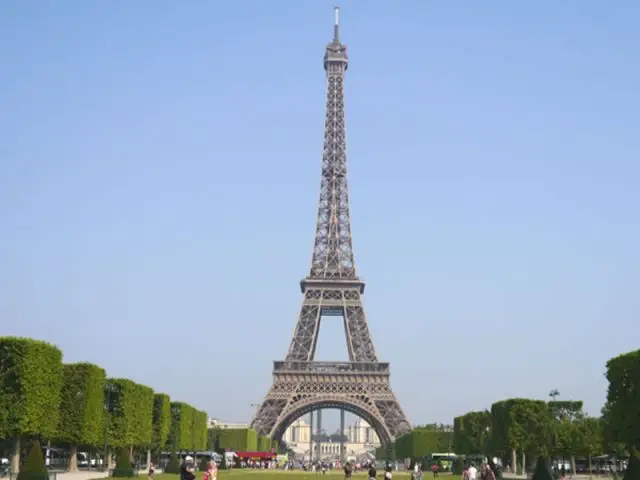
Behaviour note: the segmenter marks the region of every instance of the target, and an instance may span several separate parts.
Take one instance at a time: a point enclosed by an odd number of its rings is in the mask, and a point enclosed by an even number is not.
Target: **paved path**
[[[95,471],[80,471],[75,473],[63,472],[59,473],[55,476],[57,480],[90,480],[102,478],[105,478],[109,475],[105,472]]]

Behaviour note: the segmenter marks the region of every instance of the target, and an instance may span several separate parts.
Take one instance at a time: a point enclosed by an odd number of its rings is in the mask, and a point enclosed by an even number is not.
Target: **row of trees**
[[[551,401],[516,398],[493,403],[490,410],[471,412],[455,418],[454,423],[452,447],[456,453],[471,455],[495,455],[509,460],[515,472],[518,461],[517,456],[521,455],[520,466],[534,462],[537,457],[560,457],[570,459],[575,470],[575,458],[579,456],[589,458],[598,454],[611,454],[621,457],[629,455],[637,456],[640,449],[640,369],[640,349],[611,359],[606,366],[606,376],[609,382],[607,401],[602,411],[602,416],[597,418],[585,415],[582,401],[556,401],[557,391],[553,392]]]
[[[151,450],[169,449],[174,451],[206,449],[208,415],[185,403],[171,401],[168,395],[154,392],[151,388],[123,378],[107,378],[105,369],[89,363],[62,364],[62,351],[50,344],[29,338],[0,337],[0,438],[11,443],[11,467],[13,472],[19,471],[21,447],[26,447],[24,440],[50,440],[55,443],[68,445],[70,452],[70,471],[77,470],[76,452],[79,446],[95,449],[101,448],[127,448],[132,456],[134,448],[145,449],[149,460]]]

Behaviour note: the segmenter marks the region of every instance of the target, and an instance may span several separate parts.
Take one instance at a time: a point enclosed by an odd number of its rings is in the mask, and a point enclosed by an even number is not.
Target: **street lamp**
[[[555,389],[552,389],[549,394],[549,398],[550,396],[554,402],[555,401],[557,396],[561,395],[560,394],[559,390]]]

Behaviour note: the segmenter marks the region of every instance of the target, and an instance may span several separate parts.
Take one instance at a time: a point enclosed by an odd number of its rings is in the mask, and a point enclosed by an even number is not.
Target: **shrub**
[[[48,475],[44,460],[42,449],[39,442],[35,441],[32,445],[30,450],[24,461],[22,468],[18,475],[17,480],[48,480]]]
[[[553,475],[550,468],[548,463],[545,458],[539,457],[537,461],[535,469],[533,475],[533,480],[553,480]]]
[[[180,472],[180,463],[177,456],[175,452],[173,452],[170,458],[169,462],[166,466],[164,470],[165,473],[175,474],[179,474]]]
[[[129,454],[125,449],[121,449],[117,451],[116,462],[116,468],[112,471],[112,477],[123,478],[133,477],[137,475],[135,471],[131,466],[131,462]]]
[[[207,471],[209,466],[209,462],[206,457],[202,457],[199,467],[198,467],[200,471]]]
[[[624,475],[624,480],[640,480],[640,458],[635,455],[631,455],[628,464],[627,468]]]

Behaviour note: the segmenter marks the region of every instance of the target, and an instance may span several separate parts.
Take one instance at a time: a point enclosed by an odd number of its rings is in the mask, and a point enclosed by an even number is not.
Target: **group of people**
[[[189,456],[186,456],[183,462],[180,466],[180,480],[196,480],[195,471],[195,466],[193,457]],[[212,460],[208,462],[208,467],[204,473],[203,480],[217,480],[217,473],[218,467],[215,461]],[[155,480],[155,468],[152,462],[149,466],[148,475],[149,480]]]
[[[351,462],[347,462],[344,467],[345,480],[351,480],[354,468]],[[368,470],[368,474],[369,480],[376,480],[377,470],[376,472],[375,463],[371,463]],[[392,480],[392,465],[388,461],[385,467],[385,472],[384,476],[385,480]]]
[[[480,468],[480,480],[496,480],[496,476],[495,472],[490,463],[483,463]],[[472,462],[471,464],[467,465],[462,474],[462,480],[478,480],[478,470]]]

